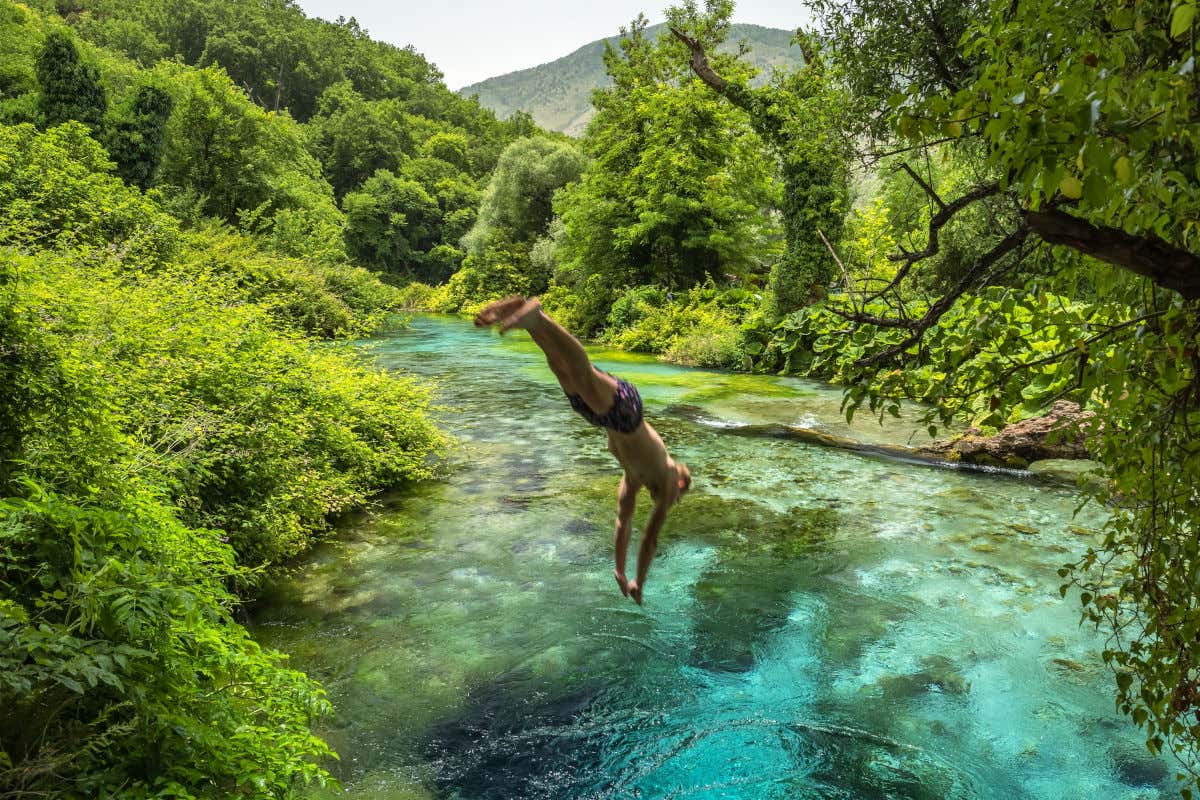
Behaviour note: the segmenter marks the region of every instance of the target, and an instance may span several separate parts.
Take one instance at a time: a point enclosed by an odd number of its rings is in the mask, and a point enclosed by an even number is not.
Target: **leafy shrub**
[[[133,283],[124,280],[122,265],[91,269],[85,280],[74,258],[42,259],[42,270],[21,280],[30,302],[53,321],[44,326],[68,363],[87,363],[121,403],[120,430],[156,445],[156,455],[142,467],[143,478],[165,487],[188,525],[225,530],[244,564],[270,563],[303,551],[324,528],[328,517],[362,503],[375,489],[430,475],[426,458],[442,441],[424,416],[426,392],[399,376],[380,374],[358,365],[350,354],[308,347],[303,341],[278,333],[266,309],[249,303],[231,307],[227,299],[239,293],[229,280],[211,272],[169,270]],[[30,439],[48,454],[66,454],[51,424]],[[31,470],[52,463],[31,456]]]
[[[670,361],[691,366],[715,368],[734,368],[744,366],[744,353],[741,347],[741,333],[738,324],[727,316],[712,313],[703,309],[697,309],[694,323],[688,332],[676,336],[673,342],[664,350],[663,355]]]
[[[149,198],[128,187],[111,173],[114,166],[101,146],[91,137],[88,128],[79,122],[69,122],[40,134],[32,125],[0,126],[0,245],[33,243],[40,247],[59,246],[105,248],[118,246],[125,257],[148,266],[165,262],[175,251],[179,242],[178,222]]]
[[[390,314],[400,308],[398,290],[381,282],[368,270],[336,262],[322,265],[262,252],[254,240],[217,223],[205,222],[196,233],[187,233],[181,262],[199,271],[211,270],[229,278],[235,285],[230,290],[266,309],[279,324],[312,335],[328,338],[372,334],[385,325]]]
[[[581,336],[589,336],[602,328],[610,311],[613,290],[610,284],[601,275],[589,275],[573,288],[555,283],[540,297],[545,310],[567,329]]]
[[[286,256],[304,259],[318,264],[333,265],[345,262],[348,257],[343,236],[343,223],[340,217],[311,209],[280,209],[272,214],[268,203],[252,211],[238,214],[241,229],[255,236],[260,246]]]
[[[294,783],[326,782],[328,776],[314,761],[330,753],[326,744],[310,732],[310,722],[330,712],[323,690],[301,673],[284,667],[284,655],[261,649],[231,617],[234,601],[223,584],[241,574],[231,550],[214,531],[188,530],[164,505],[131,497],[128,508],[119,511],[79,505],[27,486],[29,499],[0,499],[0,702],[6,712],[0,716],[0,793],[40,796],[219,798],[237,796],[280,797],[290,794]]]
[[[629,289],[613,301],[601,340],[607,344],[629,350],[662,354],[670,360],[689,365],[726,368],[741,366],[744,360],[739,323],[740,318],[758,303],[756,296],[742,289],[719,289],[709,281],[675,297],[663,287],[651,285]]]
[[[319,686],[252,642],[232,617],[231,587],[250,587],[266,566],[298,553],[325,531],[331,518],[383,488],[428,476],[443,439],[427,418],[427,391],[401,376],[379,374],[345,351],[313,346],[298,334],[342,335],[372,329],[395,304],[398,294],[362,270],[336,264],[317,267],[257,250],[252,239],[215,223],[184,234],[153,193],[144,195],[110,175],[112,165],[81,123],[70,122],[39,135],[31,126],[0,127],[0,264],[0,708],[0,794],[93,797],[285,797],[328,776],[317,762],[330,750],[309,728],[329,707]]]
[[[613,302],[607,318],[608,328],[616,330],[622,330],[634,327],[644,320],[649,315],[669,304],[668,293],[662,286],[646,285],[628,290],[616,298]]]
[[[397,304],[399,308],[415,310],[433,310],[433,300],[437,290],[430,286],[419,282],[413,282],[400,289],[397,296]]]
[[[521,253],[499,248],[487,248],[481,256],[468,255],[462,266],[438,292],[433,301],[433,310],[449,313],[461,311],[488,301],[516,294],[526,295],[530,293],[529,278],[520,267]]]

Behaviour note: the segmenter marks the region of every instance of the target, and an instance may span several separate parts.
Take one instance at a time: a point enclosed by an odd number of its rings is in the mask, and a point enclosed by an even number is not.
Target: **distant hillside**
[[[464,97],[477,94],[481,105],[492,110],[502,119],[517,110],[527,110],[542,127],[576,136],[582,134],[593,113],[591,102],[592,91],[609,83],[602,59],[605,41],[616,43],[620,37],[615,36],[605,40],[598,40],[583,46],[570,54],[549,63],[487,79],[459,90]],[[743,38],[751,47],[746,59],[761,70],[758,82],[765,81],[775,67],[800,65],[802,61],[801,49],[791,45],[793,32],[749,24],[733,24],[727,43],[720,49],[732,52]],[[647,28],[647,35],[657,36],[666,26],[660,24]]]

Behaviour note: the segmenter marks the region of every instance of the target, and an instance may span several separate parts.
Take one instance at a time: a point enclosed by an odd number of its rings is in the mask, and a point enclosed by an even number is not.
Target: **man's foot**
[[[614,570],[614,576],[624,597],[629,597],[629,583],[625,575],[615,569]]]
[[[642,605],[642,587],[639,586],[636,581],[629,581],[628,584],[629,595],[634,599],[636,603],[640,606]]]
[[[474,321],[477,327],[483,327],[497,323],[507,318],[520,308],[526,302],[525,298],[519,295],[514,295],[507,298],[493,302],[488,305],[477,314]]]
[[[541,307],[540,301],[534,298],[526,301],[503,321],[500,328],[500,333],[503,334],[514,328],[530,330],[540,317]]]

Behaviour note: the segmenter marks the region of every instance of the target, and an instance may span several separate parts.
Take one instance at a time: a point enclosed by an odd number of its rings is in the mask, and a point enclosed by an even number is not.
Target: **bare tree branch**
[[[709,63],[708,58],[703,46],[698,39],[688,36],[674,27],[670,27],[672,34],[687,46],[691,55],[690,65],[693,72],[706,84],[720,94],[725,94],[729,85],[728,81],[715,72]]]
[[[1171,244],[1152,234],[1134,236],[1116,228],[1096,226],[1057,208],[1044,208],[1037,211],[1024,211],[1025,233],[1033,232],[1049,243],[1064,246],[1151,279],[1157,285],[1177,291],[1187,300],[1200,299],[1200,256]],[[903,168],[939,208],[929,222],[927,247],[917,252],[900,252],[888,256],[891,260],[903,263],[896,275],[887,285],[863,300],[864,304],[880,298],[900,285],[916,263],[936,255],[940,250],[939,233],[961,211],[973,203],[1002,192],[997,183],[982,184],[948,204],[908,163]],[[741,106],[744,101],[742,93],[730,92],[731,84],[711,67],[702,42],[671,26],[671,33],[689,49],[691,69],[706,85]],[[890,327],[909,327],[911,320],[890,320]],[[934,36],[944,38],[944,30],[933,30]]]
[[[844,279],[844,286],[847,291],[851,291],[851,278],[844,264],[838,255],[833,246],[820,228],[817,228],[817,233],[832,257],[837,264],[841,271]]]
[[[877,353],[858,359],[857,366],[867,366],[884,362],[902,353],[920,340],[928,329],[934,326],[962,295],[982,280],[986,282],[994,273],[993,267],[1004,257],[1021,246],[1029,236],[1030,230],[1023,226],[1008,235],[977,261],[952,290],[936,300],[921,318],[914,320],[892,320],[888,327],[909,329],[913,332],[901,342]],[[851,315],[854,321],[877,323],[867,319],[857,320]]]
[[[942,228],[952,220],[955,215],[973,203],[1001,192],[997,183],[989,183],[976,187],[948,204],[944,203],[927,183],[917,177],[918,184],[940,205],[940,211],[931,217],[928,227],[928,244],[923,250],[916,252],[908,252],[901,249],[900,253],[889,255],[890,260],[904,262],[893,279],[886,285],[862,300],[863,304],[872,302],[898,287],[916,263],[936,255],[940,249],[939,235]],[[912,169],[905,165],[909,172],[916,177]]]
[[[932,186],[925,181],[911,166],[908,162],[903,162],[901,166],[910,176],[941,209],[946,209],[946,204],[935,191]]]

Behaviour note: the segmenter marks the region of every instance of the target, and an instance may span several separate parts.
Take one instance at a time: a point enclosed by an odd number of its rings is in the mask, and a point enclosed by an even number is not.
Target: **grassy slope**
[[[574,135],[581,135],[592,115],[591,96],[593,90],[608,83],[602,59],[605,41],[616,43],[618,36],[589,43],[568,55],[549,63],[491,78],[463,88],[459,93],[466,96],[477,95],[480,103],[504,119],[516,110],[527,110],[541,127]],[[758,81],[766,80],[773,68],[799,65],[802,61],[800,49],[791,45],[792,32],[754,25],[734,24],[729,41],[721,49],[731,52],[743,38],[751,47],[747,60],[762,71]],[[653,36],[665,30],[661,24],[646,29]]]

